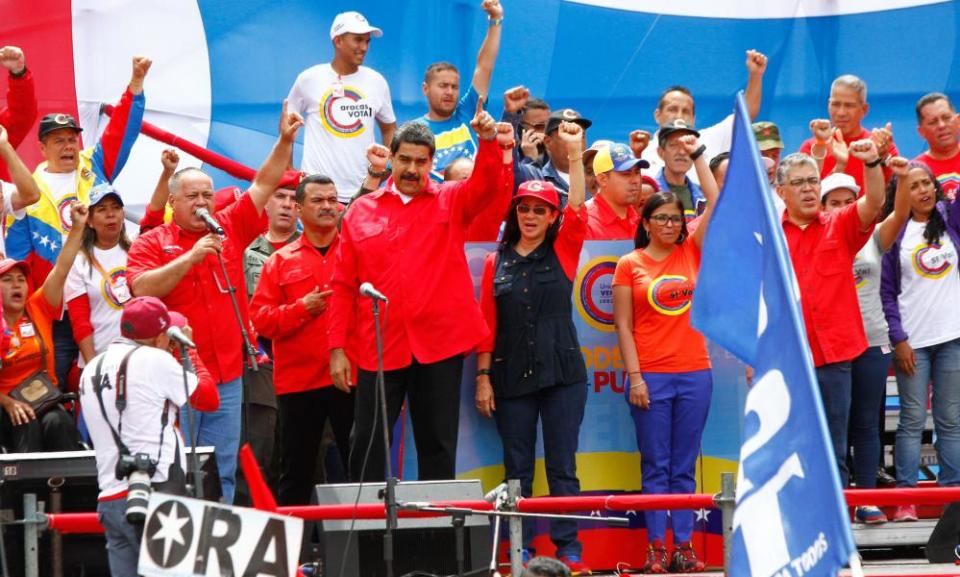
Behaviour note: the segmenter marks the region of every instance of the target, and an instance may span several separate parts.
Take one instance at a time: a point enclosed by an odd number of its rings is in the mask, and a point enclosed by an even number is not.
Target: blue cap
[[[108,183],[102,183],[93,187],[90,191],[89,202],[89,206],[92,207],[96,205],[106,198],[111,196],[114,197],[121,207],[125,206],[121,197],[114,187]]]
[[[630,170],[635,166],[639,164],[641,168],[649,168],[649,162],[643,159],[636,158],[628,145],[621,143],[614,143],[605,148],[601,148],[594,157],[593,162],[594,173],[599,174],[611,171],[621,172]]]

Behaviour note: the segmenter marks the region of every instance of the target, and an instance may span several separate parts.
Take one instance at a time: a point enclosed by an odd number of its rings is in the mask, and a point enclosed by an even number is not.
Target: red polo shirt
[[[495,242],[499,236],[500,230],[511,204],[513,194],[514,182],[513,163],[502,164],[501,186],[509,192],[496,195],[494,201],[478,215],[474,218],[467,232],[466,241],[471,242]]]
[[[245,353],[240,331],[217,257],[212,254],[198,265],[194,265],[168,295],[162,298],[170,310],[178,311],[187,317],[202,360],[217,383],[222,383],[241,377]],[[265,224],[249,196],[245,194],[238,202],[213,215],[225,230],[222,253],[231,282],[237,291],[237,298],[244,321],[249,326],[248,301],[243,269],[243,251],[263,230]],[[172,221],[152,229],[135,240],[128,253],[127,276],[132,286],[139,275],[166,265],[190,250],[206,232],[197,233],[184,230]]]
[[[464,181],[439,184],[430,182],[425,190],[404,204],[391,178],[384,188],[355,200],[344,218],[333,279],[333,293],[330,305],[328,344],[330,349],[346,347],[348,327],[354,327],[357,340],[356,363],[366,371],[377,370],[372,308],[369,298],[358,296],[359,284],[369,281],[391,301],[381,314],[386,371],[409,366],[415,357],[420,363],[432,363],[469,351],[489,333],[479,309],[465,255],[464,242],[466,231],[477,214],[509,192],[500,185],[502,165],[500,149],[495,142],[481,140],[471,177]]]
[[[628,207],[626,218],[619,218],[610,205],[600,194],[596,195],[585,203],[588,215],[587,232],[586,240],[631,240],[635,238],[636,231],[640,218],[633,206]]]
[[[846,168],[844,172],[854,178],[861,190],[861,197],[864,189],[864,166],[861,160],[850,155]],[[823,165],[820,177],[824,178],[831,173],[832,173],[836,165],[836,160],[829,152],[823,160]],[[852,138],[843,137],[847,145],[857,140],[870,138],[871,132],[863,127],[861,133]],[[809,138],[801,144],[800,152],[810,155],[811,151],[815,139]],[[884,180],[889,181],[892,175],[890,168],[884,165],[882,168],[884,175]],[[894,143],[891,143],[888,153],[891,157],[899,155],[899,153]],[[826,148],[829,150],[829,143]]]
[[[804,229],[788,220],[786,210],[782,217],[782,224],[800,291],[800,297],[808,341],[812,351],[815,366],[851,360],[860,355],[867,347],[853,275],[853,263],[856,255],[870,237],[874,228],[871,224],[865,231],[861,228],[856,202],[830,214],[822,212]]]
[[[305,308],[302,298],[317,287],[322,291],[329,290],[332,277],[338,241],[336,236],[324,255],[309,242],[304,234],[269,257],[262,269],[260,279],[250,304],[251,315],[256,329],[262,336],[271,339],[274,357],[274,387],[278,395],[305,391],[333,385],[329,367],[329,354],[327,343],[329,308],[314,317]]]

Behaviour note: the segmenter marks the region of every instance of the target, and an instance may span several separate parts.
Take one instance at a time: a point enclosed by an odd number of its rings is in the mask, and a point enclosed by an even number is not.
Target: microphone
[[[172,340],[183,346],[196,349],[195,343],[190,339],[186,335],[178,326],[171,326],[166,331],[166,335]]]
[[[365,282],[360,285],[359,290],[360,294],[368,297],[372,299],[381,301],[385,303],[389,303],[387,297],[380,292],[369,282]]]
[[[206,208],[199,207],[194,211],[194,215],[203,221],[206,227],[212,232],[219,235],[225,235],[224,230],[217,220],[214,219]]]

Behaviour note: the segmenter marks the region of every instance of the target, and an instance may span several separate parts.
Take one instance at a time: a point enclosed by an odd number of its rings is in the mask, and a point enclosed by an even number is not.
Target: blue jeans
[[[55,372],[60,390],[66,391],[68,384],[68,376],[73,363],[77,360],[79,353],[79,348],[74,339],[69,313],[65,309],[63,320],[55,320],[52,324],[53,351],[55,363]],[[48,349],[51,344],[47,343]]]
[[[580,494],[580,484],[576,474],[576,457],[580,427],[584,414],[587,392],[586,383],[574,385],[560,385],[542,389],[536,393],[512,398],[496,398],[495,420],[503,445],[506,479],[515,478],[521,480],[521,490],[524,497],[531,497],[536,456],[537,424],[539,418],[542,424],[545,465],[550,496],[575,496]],[[550,520],[550,537],[557,548],[556,557],[582,554],[582,545],[578,540],[577,521]],[[533,538],[534,528],[532,520],[523,519],[524,546],[528,548]]]
[[[897,485],[901,487],[913,487],[917,485],[919,467],[921,439],[927,416],[928,383],[932,380],[933,393],[932,406],[936,437],[935,446],[940,468],[938,483],[943,486],[960,485],[960,338],[941,344],[915,349],[916,367],[913,376],[907,376],[897,369],[897,379],[900,401],[900,415],[896,434],[895,457]]]
[[[104,527],[110,572],[111,577],[138,577],[137,568],[140,549],[142,528],[137,528],[126,521],[126,498],[113,500],[98,502],[97,509],[99,523]]]
[[[195,421],[198,433],[198,446],[214,446],[215,454],[221,484],[222,502],[229,504],[233,503],[236,482],[236,475],[241,429],[242,379],[238,377],[233,380],[218,384],[220,403],[218,411],[210,413],[195,411]],[[184,414],[181,425],[185,438],[190,436],[188,420]],[[192,443],[192,439],[186,439],[187,446]]]
[[[636,431],[637,442],[641,455],[642,492],[646,494],[694,494],[696,487],[695,469],[712,395],[712,374],[709,369],[675,374],[643,372],[642,376],[648,385],[650,404],[647,410],[629,404]],[[690,510],[672,510],[671,523],[675,543],[690,542],[694,523],[694,512]],[[660,510],[644,512],[649,542],[665,539],[667,511]],[[629,399],[629,386],[624,393]]]
[[[848,432],[850,418],[852,391],[852,361],[826,364],[816,368],[816,373],[828,429],[833,447],[835,459],[839,471],[841,486],[847,486],[849,471],[846,460]],[[876,464],[876,459],[874,465],[874,475]]]
[[[875,488],[877,468],[881,454],[879,421],[878,416],[884,404],[887,376],[892,354],[882,352],[881,347],[871,347],[852,362],[852,392],[849,429],[850,444],[853,448],[853,457],[854,479],[858,488]]]

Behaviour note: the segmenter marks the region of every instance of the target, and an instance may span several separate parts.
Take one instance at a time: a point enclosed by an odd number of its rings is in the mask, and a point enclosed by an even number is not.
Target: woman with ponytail
[[[897,239],[882,261],[881,297],[894,351],[895,366],[900,400],[900,413],[896,436],[895,459],[898,487],[916,487],[918,480],[921,438],[927,418],[928,383],[932,382],[932,408],[936,438],[935,446],[940,467],[938,483],[943,486],[960,485],[960,317],[955,308],[960,299],[960,277],[958,273],[960,238],[960,210],[955,201],[944,201],[940,184],[926,164],[912,162],[905,175],[894,178],[905,178],[910,197],[910,217]],[[899,506],[893,515],[893,521],[915,521],[917,517],[915,505]]]

